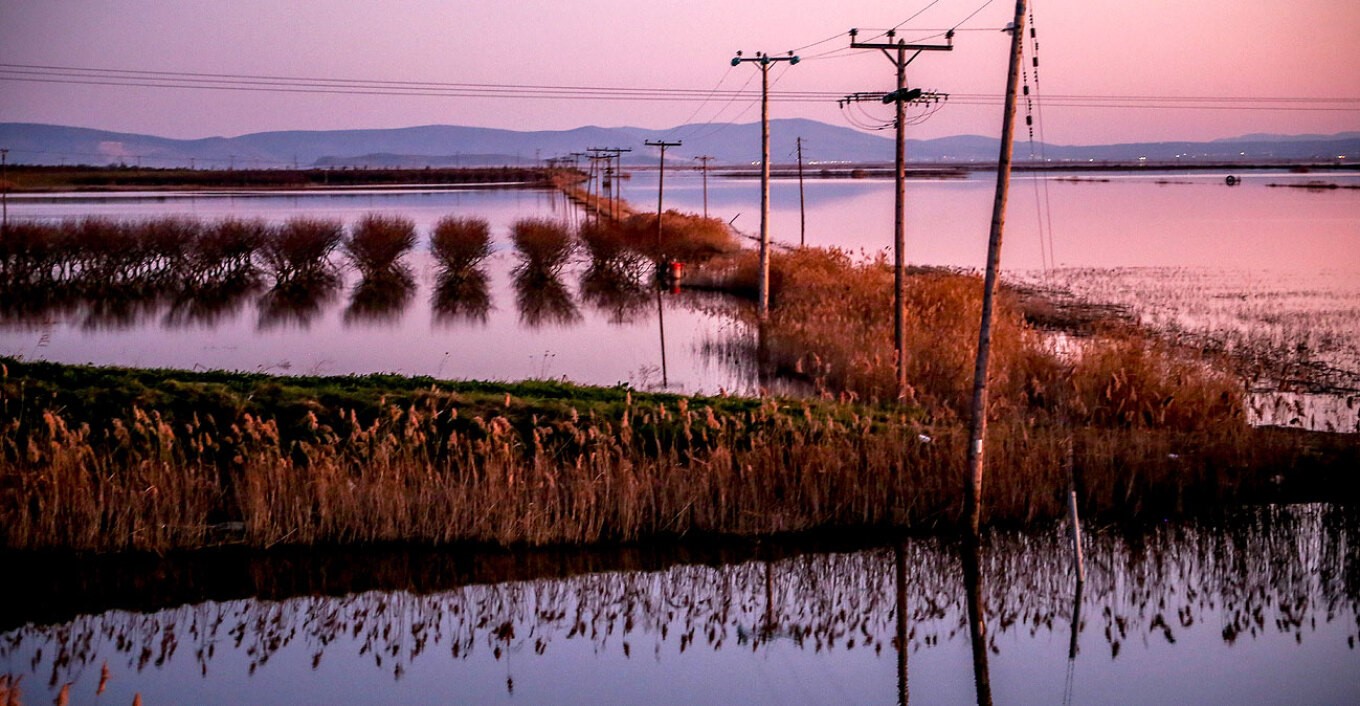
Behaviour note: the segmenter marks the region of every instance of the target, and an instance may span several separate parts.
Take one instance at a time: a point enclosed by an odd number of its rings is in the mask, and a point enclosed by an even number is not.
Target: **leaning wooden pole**
[[[1026,4],[1025,0],[1016,0],[1014,20],[1010,28],[1012,39],[997,176],[997,182],[990,231],[979,337],[975,368],[969,441],[967,451],[967,468],[970,478],[968,489],[966,512],[969,525],[974,535],[980,531],[984,454],[984,439],[986,431],[987,383],[995,296],[998,284],[1004,219],[1008,193],[1013,141],[1013,127],[1016,104],[1016,93],[1022,56],[1023,28]]]

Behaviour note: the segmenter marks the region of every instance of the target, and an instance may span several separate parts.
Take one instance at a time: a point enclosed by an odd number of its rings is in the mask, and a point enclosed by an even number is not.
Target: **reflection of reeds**
[[[454,323],[464,321],[486,323],[491,306],[491,299],[486,275],[478,269],[470,269],[456,274],[443,272],[438,278],[432,297],[432,307],[436,321],[447,323]]]
[[[165,325],[172,328],[198,327],[211,328],[240,312],[249,298],[257,294],[260,287],[259,279],[250,273],[217,281],[206,280],[200,285],[180,290],[171,298],[169,307],[164,318]]]
[[[288,279],[276,284],[259,297],[257,302],[259,318],[258,327],[263,330],[285,326],[309,327],[311,322],[332,299],[338,290],[339,279],[330,271],[320,270],[303,275],[295,273]]]
[[[892,551],[876,548],[828,553],[753,551],[734,546],[709,556],[639,549],[610,561],[590,555],[478,554],[375,552],[349,558],[296,555],[212,559],[229,564],[176,599],[148,599],[145,578],[106,573],[84,590],[33,572],[61,598],[36,602],[60,607],[56,614],[19,611],[0,638],[0,656],[13,666],[9,680],[53,692],[73,680],[79,693],[89,693],[103,677],[100,662],[113,663],[111,680],[125,685],[144,673],[192,668],[205,674],[221,673],[223,663],[259,667],[292,651],[310,656],[312,667],[363,669],[392,679],[421,662],[440,661],[444,668],[513,651],[518,669],[533,669],[579,641],[609,660],[645,657],[666,664],[696,650],[713,652],[733,647],[874,656],[895,650],[896,610],[902,605],[910,630],[901,646],[913,657],[939,648],[955,655],[968,638],[966,586],[952,542],[912,537],[900,545],[909,574],[900,596]],[[1358,527],[1353,510],[1313,506],[1256,509],[1216,523],[1162,523],[1139,533],[1099,532],[1087,537],[1091,570],[1083,590],[1082,620],[1075,626],[1084,657],[1117,658],[1122,650],[1215,649],[1225,656],[1254,641],[1295,641],[1339,655],[1359,636],[1360,589],[1354,580],[1356,558],[1347,548]],[[1069,559],[1057,532],[1003,533],[985,536],[977,569],[988,649],[1005,655],[1065,637],[1075,619]],[[134,589],[136,610],[106,608],[124,603],[103,596],[110,578]],[[158,565],[173,577],[196,576],[167,560]],[[498,564],[521,569],[499,574],[484,567]]]
[[[561,279],[552,271],[522,266],[515,271],[513,280],[521,322],[532,329],[548,325],[571,325],[580,321],[582,316],[570,292]]]
[[[633,322],[650,311],[651,299],[651,290],[641,282],[635,269],[615,265],[616,261],[604,261],[596,260],[581,274],[580,285],[581,300],[608,315],[609,322],[615,324],[625,324]]]
[[[485,219],[447,216],[437,222],[431,235],[430,248],[441,270],[452,276],[473,270],[492,253],[489,224]]]
[[[399,267],[376,271],[368,271],[352,291],[349,304],[342,317],[347,324],[360,322],[375,323],[392,320],[399,316],[412,299],[415,291],[415,281],[407,268]]]

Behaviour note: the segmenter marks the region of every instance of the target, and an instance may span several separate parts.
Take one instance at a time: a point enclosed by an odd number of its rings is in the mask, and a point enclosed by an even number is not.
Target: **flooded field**
[[[352,700],[412,703],[982,703],[1349,703],[1360,690],[1360,567],[1354,547],[1359,526],[1354,510],[1314,505],[1252,509],[1218,521],[1158,523],[1147,527],[1087,531],[1087,581],[1077,586],[1064,528],[988,534],[976,557],[950,540],[906,539],[894,545],[853,548],[739,547],[623,549],[594,554],[365,553],[347,558],[320,553],[149,560],[127,572],[93,562],[34,569],[36,580],[22,587],[25,600],[0,612],[0,670],[21,702],[130,703],[138,694],[144,703],[330,703]],[[969,605],[981,607],[985,631],[975,645]]]
[[[12,218],[52,220],[90,215],[127,219],[167,216],[263,218],[275,223],[296,216],[336,219],[348,225],[368,213],[398,214],[414,221],[423,240],[407,261],[416,275],[414,291],[376,302],[351,270],[342,283],[299,301],[269,297],[265,290],[234,291],[214,302],[84,300],[53,308],[8,301],[0,314],[0,354],[53,361],[310,374],[393,372],[465,379],[564,378],[583,383],[690,392],[756,392],[762,384],[749,365],[730,353],[751,336],[723,312],[738,304],[665,291],[618,301],[591,287],[580,255],[548,286],[516,286],[509,227],[516,219],[541,215],[574,225],[581,215],[553,192],[528,190],[359,190],[298,193],[60,195],[11,199]],[[1360,185],[1360,175],[1247,172],[1230,188],[1221,173],[1124,173],[1085,175],[1015,175],[1003,263],[1012,280],[1120,307],[1149,324],[1271,364],[1253,379],[1252,419],[1264,423],[1349,431],[1360,422],[1360,189],[1279,188],[1323,179],[1347,186]],[[908,182],[908,263],[976,270],[983,260],[994,175],[978,174],[959,179]],[[893,182],[887,179],[808,181],[806,243],[871,255],[891,247]],[[486,264],[487,286],[470,305],[441,301],[425,239],[435,220],[447,215],[483,217],[492,225],[493,254]],[[758,182],[709,175],[707,208],[748,236],[759,232]],[[800,234],[798,182],[778,179],[773,188],[772,234],[777,243],[796,245]],[[666,207],[702,214],[706,188],[697,173],[667,175]],[[640,172],[625,180],[624,197],[635,204],[650,204],[656,189],[655,173]]]

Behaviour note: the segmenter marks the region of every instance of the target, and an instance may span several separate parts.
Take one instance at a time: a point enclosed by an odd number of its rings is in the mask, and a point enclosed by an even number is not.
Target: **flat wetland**
[[[12,199],[0,255],[0,543],[6,563],[34,579],[0,619],[1,696],[226,701],[246,679],[262,702],[328,699],[348,688],[478,702],[551,699],[553,681],[598,671],[606,700],[633,701],[672,682],[671,700],[788,701],[792,687],[773,677],[819,670],[829,678],[798,686],[815,701],[970,700],[969,680],[990,680],[1019,701],[1109,701],[1140,675],[1192,660],[1209,679],[1173,680],[1146,701],[1237,699],[1252,671],[1287,676],[1272,693],[1326,703],[1352,692],[1360,590],[1354,548],[1360,429],[1360,204],[1355,189],[1270,188],[1308,175],[1253,173],[1226,187],[1222,174],[1023,175],[1013,185],[1006,278],[995,335],[982,547],[960,540],[967,411],[980,298],[979,203],[991,197],[987,176],[909,183],[908,389],[896,389],[886,234],[891,233],[891,181],[835,179],[810,188],[807,248],[796,248],[797,184],[777,182],[771,318],[755,320],[750,179],[709,185],[713,218],[703,218],[698,178],[668,176],[666,217],[641,212],[595,223],[558,190],[404,189],[324,193],[57,195]],[[1089,577],[1074,586],[1067,542],[1069,491],[1082,511]],[[649,177],[635,175],[623,188],[631,204],[648,203]],[[683,279],[658,287],[655,264],[683,261]],[[981,604],[986,635],[966,637]],[[448,695],[450,674],[469,690]]]

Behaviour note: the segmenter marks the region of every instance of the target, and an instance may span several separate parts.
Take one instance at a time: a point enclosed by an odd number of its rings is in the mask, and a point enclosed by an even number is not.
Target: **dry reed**
[[[387,542],[529,544],[582,544],[698,534],[760,535],[821,530],[951,527],[962,513],[963,432],[957,424],[930,425],[857,407],[792,405],[769,399],[758,407],[728,409],[709,401],[661,397],[580,413],[571,408],[515,410],[525,404],[508,397],[500,409],[470,406],[460,395],[434,388],[402,406],[390,405],[360,415],[309,402],[284,417],[238,412],[234,418],[205,418],[185,410],[173,419],[135,405],[114,418],[72,427],[71,410],[43,409],[35,416],[18,380],[6,380],[3,405],[11,419],[0,432],[0,546],[16,549],[158,550],[201,545],[216,521],[240,521],[247,545]],[[1247,445],[1208,430],[1193,431],[1091,427],[1078,431],[1002,418],[993,427],[985,505],[990,522],[1024,522],[1061,517],[1069,462],[1078,472],[1086,512],[1108,517],[1171,513],[1278,495],[1280,469],[1301,467],[1318,453],[1298,437],[1256,437]],[[1339,471],[1305,477],[1336,483]],[[1355,492],[1342,479],[1328,493]]]
[[[353,225],[350,235],[343,243],[344,250],[361,274],[367,278],[377,273],[389,272],[398,266],[399,259],[415,245],[417,238],[414,222],[407,218],[399,216],[371,213],[366,215]]]
[[[446,216],[436,223],[430,238],[430,249],[436,260],[445,273],[451,275],[469,272],[475,268],[491,254],[490,226],[485,219],[466,217]]]
[[[343,227],[339,222],[312,218],[292,218],[280,227],[270,229],[259,251],[266,267],[275,279],[276,286],[332,276],[335,272],[329,256],[343,243],[344,233]]]

